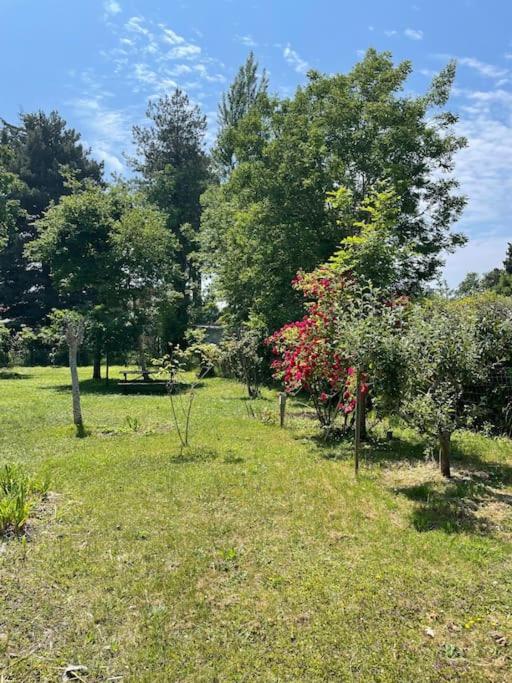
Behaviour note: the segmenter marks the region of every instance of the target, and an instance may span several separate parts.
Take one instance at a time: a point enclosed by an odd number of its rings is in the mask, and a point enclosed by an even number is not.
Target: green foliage
[[[212,155],[220,176],[226,175],[235,166],[235,140],[237,125],[249,111],[261,95],[266,94],[268,87],[268,79],[265,71],[258,77],[258,64],[251,50],[245,63],[241,66],[233,82],[227,92],[223,93],[218,109],[218,131],[217,140]]]
[[[45,477],[41,479],[33,479],[23,467],[17,464],[5,464],[0,470],[0,535],[10,532],[18,533],[23,530],[28,520],[35,501],[35,496],[45,496],[49,487],[49,479]]]
[[[471,401],[465,400],[464,387],[483,379],[482,354],[476,331],[474,314],[451,306],[446,302],[433,300],[423,306],[417,305],[412,308],[407,320],[407,328],[401,336],[401,351],[405,366],[403,374],[404,381],[401,387],[401,413],[412,425],[428,438],[428,446],[433,449],[442,434],[451,435],[457,428],[471,426],[474,406]]]
[[[34,223],[53,202],[58,202],[61,196],[73,192],[66,179],[70,173],[79,181],[89,178],[97,182],[101,181],[104,166],[90,158],[89,151],[82,146],[79,135],[73,128],[68,128],[64,120],[56,111],[49,114],[40,112],[21,114],[19,126],[4,123],[0,130],[0,148],[4,149],[3,162],[4,169],[15,178],[10,195],[11,206],[17,201],[15,221],[10,224],[4,249],[0,251],[0,299],[5,313],[11,320],[10,325],[19,328],[22,323],[36,329],[50,310],[58,305],[58,295],[53,287],[46,268],[38,263],[30,263],[26,249],[37,233]]]
[[[205,191],[209,178],[209,161],[204,148],[204,140],[206,129],[206,119],[197,106],[193,105],[184,91],[176,89],[174,93],[150,102],[146,114],[150,124],[146,126],[135,126],[133,130],[137,156],[131,164],[141,177],[141,186],[149,201],[160,209],[165,216],[167,228],[176,241],[176,252],[179,268],[174,285],[175,290],[180,294],[173,311],[167,311],[168,321],[165,328],[169,336],[166,341],[181,342],[188,324],[191,306],[198,303],[200,296],[200,275],[195,254],[197,250],[197,235],[200,219],[200,196]]]
[[[480,358],[480,372],[469,380],[464,387],[465,400],[472,402],[475,427],[482,428],[489,424],[494,431],[512,434],[512,300],[508,297],[501,296],[492,292],[484,292],[476,295],[455,301],[450,305],[463,315],[474,321],[475,332]]]
[[[351,216],[352,192],[343,187],[327,194],[329,206],[335,211],[337,224],[347,232],[353,233],[341,240],[340,246],[329,260],[329,264],[334,272],[353,277],[360,284],[366,283],[371,286],[377,286],[384,290],[392,288],[396,289],[404,280],[409,259],[413,256],[412,249],[406,249],[401,246],[394,231],[399,215],[399,198],[391,187],[385,183],[379,183],[377,187],[371,190],[356,210],[363,218],[354,222],[349,228],[344,221]]]
[[[41,260],[47,267],[59,293],[63,306],[81,311],[88,319],[88,341],[96,352],[134,348],[136,339],[142,334],[155,334],[162,308],[173,304],[176,299],[174,287],[177,265],[175,257],[176,241],[167,229],[165,216],[157,209],[146,202],[140,194],[135,194],[122,184],[105,189],[99,185],[86,184],[77,186],[74,193],[50,208],[38,223],[38,238],[30,244],[29,249],[32,258]]]
[[[252,399],[257,398],[260,393],[260,387],[263,377],[264,354],[263,345],[265,335],[258,330],[244,327],[231,337],[223,341],[220,346],[220,354],[219,363],[221,374],[226,377],[234,378],[243,383],[247,390],[248,397]]]
[[[226,317],[238,325],[255,315],[271,330],[300,317],[301,301],[289,285],[298,270],[309,272],[328,260],[342,239],[355,236],[353,226],[358,220],[371,225],[374,219],[360,207],[368,208],[368,197],[384,180],[396,199],[395,216],[389,222],[390,238],[411,255],[401,263],[401,280],[404,291],[415,293],[438,271],[444,253],[464,242],[464,237],[449,230],[462,211],[465,201],[457,192],[457,183],[450,171],[455,153],[466,141],[453,133],[455,117],[444,109],[454,75],[453,64],[444,69],[426,94],[415,98],[401,93],[412,67],[407,61],[394,66],[390,54],[369,50],[364,59],[348,73],[326,76],[311,72],[305,88],[299,88],[293,98],[281,101],[262,93],[237,125],[233,135],[235,166],[223,186],[211,188],[203,198],[202,247],[205,269],[212,274],[220,297],[227,302]],[[342,228],[337,223],[337,214],[325,204],[326,193],[339,186],[347,189]]]

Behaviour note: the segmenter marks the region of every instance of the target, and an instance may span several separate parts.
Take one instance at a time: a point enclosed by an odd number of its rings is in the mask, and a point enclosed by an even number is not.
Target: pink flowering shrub
[[[276,358],[272,363],[273,377],[283,382],[285,391],[290,394],[305,392],[310,396],[315,407],[320,424],[327,429],[331,428],[339,412],[345,416],[345,424],[348,417],[355,409],[355,371],[337,350],[335,335],[334,301],[345,285],[345,280],[323,270],[319,270],[309,275],[298,274],[293,283],[294,288],[302,291],[307,301],[306,306],[308,311],[302,320],[287,324],[268,338],[266,343],[270,345]],[[366,392],[368,388],[366,380],[361,391]]]

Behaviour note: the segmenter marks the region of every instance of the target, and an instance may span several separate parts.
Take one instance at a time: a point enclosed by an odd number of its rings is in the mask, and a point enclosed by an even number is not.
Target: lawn
[[[68,369],[22,368],[10,379],[0,379],[0,462],[23,462],[33,474],[51,473],[50,494],[33,515],[26,537],[0,541],[0,681],[60,681],[67,666],[81,664],[80,680],[90,681],[512,681],[512,441],[463,434],[457,438],[453,481],[442,483],[434,467],[424,461],[418,439],[404,432],[398,440],[367,445],[360,478],[355,482],[348,444],[324,445],[303,407],[293,403],[285,430],[277,425],[277,395],[266,389],[262,398],[248,403],[242,386],[224,379],[208,379],[199,387],[193,417],[191,446],[181,457],[167,396],[122,395],[117,389],[91,382],[89,368],[81,368],[83,409],[88,435],[80,440],[73,435]]]

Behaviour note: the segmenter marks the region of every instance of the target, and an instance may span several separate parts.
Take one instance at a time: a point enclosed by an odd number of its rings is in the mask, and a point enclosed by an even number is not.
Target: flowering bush
[[[303,391],[309,394],[313,402],[321,425],[327,429],[331,428],[338,414],[342,413],[346,418],[355,410],[355,372],[346,358],[339,353],[336,338],[335,303],[346,283],[344,279],[332,275],[328,270],[320,269],[306,276],[300,272],[292,283],[294,287],[302,292],[307,300],[306,307],[308,312],[301,320],[287,324],[268,338],[267,342],[276,358],[272,363],[275,378],[281,380],[287,393],[294,394]],[[369,390],[366,380],[362,387],[363,394]]]

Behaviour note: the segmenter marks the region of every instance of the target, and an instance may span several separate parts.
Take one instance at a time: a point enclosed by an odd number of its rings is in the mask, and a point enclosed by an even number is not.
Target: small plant
[[[181,382],[182,373],[188,370],[190,355],[177,346],[172,348],[170,353],[157,362],[162,372],[167,373],[169,377],[167,388],[171,406],[171,412],[174,424],[180,443],[180,457],[189,445],[192,410],[197,388],[204,376],[201,371],[193,383]],[[210,365],[204,368],[204,374],[210,373]]]
[[[5,464],[0,471],[0,535],[10,531],[17,533],[21,532],[26,524],[34,504],[35,495],[43,496],[47,493],[49,486],[49,480],[47,476],[39,479],[32,479],[21,465]]]
[[[137,417],[132,417],[128,415],[125,419],[126,424],[129,430],[135,433],[139,432],[141,427],[141,423]]]

